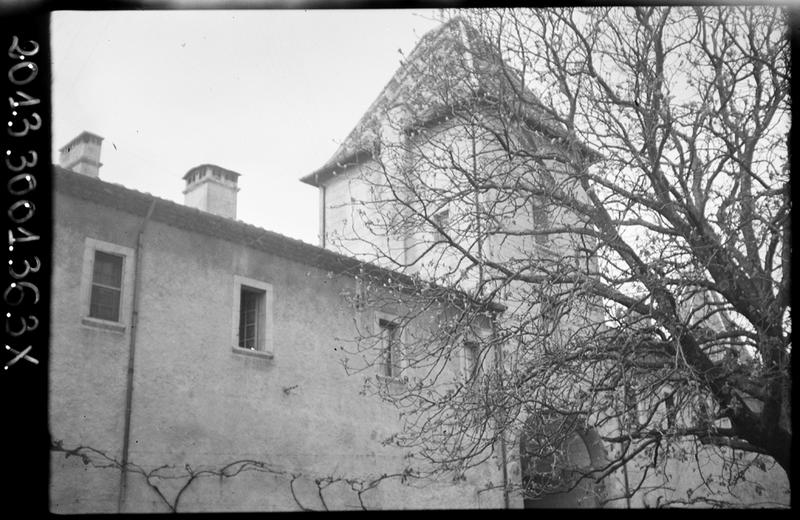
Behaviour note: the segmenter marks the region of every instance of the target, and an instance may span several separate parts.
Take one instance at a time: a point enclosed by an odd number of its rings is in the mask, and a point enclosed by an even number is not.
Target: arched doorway
[[[520,440],[521,465],[523,486],[525,490],[524,501],[524,508],[593,508],[600,507],[604,492],[604,486],[595,482],[593,478],[583,477],[587,472],[602,467],[607,461],[606,454],[598,434],[592,429],[585,429],[573,426],[563,420],[555,419],[537,420],[529,420]]]

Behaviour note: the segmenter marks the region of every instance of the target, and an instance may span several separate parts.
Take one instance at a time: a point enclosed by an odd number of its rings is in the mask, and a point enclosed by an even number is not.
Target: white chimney
[[[96,178],[99,176],[99,168],[103,165],[100,161],[101,145],[103,138],[95,134],[85,131],[73,139],[66,145],[60,149],[59,165],[64,168],[85,175]]]
[[[239,189],[237,185],[240,174],[211,164],[204,164],[191,169],[182,177],[186,182],[186,187],[184,191],[185,199],[185,205],[231,219],[236,219],[237,195]]]

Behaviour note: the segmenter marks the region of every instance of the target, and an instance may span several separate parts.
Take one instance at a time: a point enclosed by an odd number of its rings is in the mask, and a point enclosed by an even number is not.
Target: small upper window
[[[668,428],[675,428],[676,412],[676,408],[674,398],[672,393],[665,396],[664,400],[666,424]]]
[[[245,349],[262,351],[264,350],[265,326],[265,316],[263,311],[265,303],[266,295],[265,291],[243,286],[242,285],[240,295],[239,328],[239,339],[238,346]]]
[[[533,230],[538,233],[547,230],[549,226],[548,215],[545,205],[544,197],[533,197],[532,208]],[[545,234],[536,234],[535,239],[536,243],[542,245],[547,244],[549,240],[549,235]]]
[[[131,315],[132,297],[132,289],[134,281],[134,249],[89,237],[85,237],[80,288],[80,312],[82,325],[117,333],[124,333]]]
[[[555,332],[564,315],[568,310],[565,306],[564,302],[555,296],[549,295],[543,295],[539,308],[539,314],[544,330],[551,334]]]
[[[272,312],[273,290],[272,285],[265,282],[234,275],[233,343],[234,351],[240,349],[261,355],[273,356],[273,317]]]
[[[637,427],[641,424],[641,410],[640,408],[642,404],[640,400],[639,389],[634,383],[629,385],[625,385],[623,389],[624,393],[624,403],[626,410],[630,427],[634,428]]]
[[[116,322],[120,322],[120,308],[122,288],[123,261],[125,257],[100,251],[95,251],[94,265],[90,300],[89,317]]]
[[[474,379],[477,377],[479,370],[479,346],[477,342],[473,341],[466,341],[463,345],[463,373],[465,380],[469,381]]]
[[[438,228],[434,228],[433,235],[434,233],[434,240],[446,240],[446,236],[443,230],[447,230],[449,226],[450,220],[449,210],[445,209],[435,214],[432,219],[435,224]]]
[[[380,318],[379,323],[381,347],[381,374],[388,377],[398,377],[400,374],[400,329],[397,323]]]
[[[548,197],[544,195],[538,194],[532,197],[532,216],[533,230],[536,232],[543,232],[548,230],[552,223],[550,218],[548,204]],[[549,193],[554,189],[554,179],[550,173],[546,172],[542,172],[539,181],[539,187]],[[535,240],[537,244],[544,245],[548,243],[550,239],[550,234],[535,234]]]

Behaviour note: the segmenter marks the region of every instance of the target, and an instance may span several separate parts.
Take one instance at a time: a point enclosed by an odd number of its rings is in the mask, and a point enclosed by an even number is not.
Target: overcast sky
[[[53,158],[58,162],[58,149],[84,129],[104,137],[99,178],[183,204],[183,175],[196,164],[211,163],[239,172],[238,219],[316,245],[318,241],[318,191],[298,179],[324,164],[398,68],[401,50],[407,55],[424,33],[438,26],[437,11],[410,10],[338,11],[242,11],[53,12],[51,24],[53,68]]]

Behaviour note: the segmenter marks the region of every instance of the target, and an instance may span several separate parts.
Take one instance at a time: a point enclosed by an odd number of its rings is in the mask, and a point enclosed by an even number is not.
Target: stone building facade
[[[324,487],[322,503],[315,481],[339,478],[369,482],[385,474],[400,474],[408,464],[401,449],[383,443],[399,426],[396,409],[361,393],[360,379],[348,376],[342,366],[343,346],[355,338],[354,320],[367,329],[379,326],[375,312],[355,309],[347,297],[355,292],[357,273],[381,271],[352,259],[250,225],[55,167],[52,327],[50,363],[50,425],[52,438],[67,450],[86,446],[91,461],[56,450],[52,455],[51,508],[55,513],[168,511],[186,478],[167,478],[187,474],[184,465],[198,471],[217,469],[242,460],[268,464],[272,472],[246,471],[233,478],[199,478],[179,497],[178,511],[251,511],[360,508],[359,496],[347,482],[337,481]],[[419,489],[392,477],[361,496],[364,507],[385,509],[504,507],[502,492],[482,491],[488,480],[499,481],[499,462],[458,485],[432,483]],[[166,497],[163,501],[140,473],[102,467],[112,460],[147,470],[174,464],[151,479]],[[227,171],[208,165],[199,170],[224,175]]]
[[[201,165],[186,172],[185,206],[99,180],[100,137],[85,132],[62,150],[64,168],[54,167],[54,249],[50,407],[51,436],[60,443],[52,456],[51,509],[56,512],[247,511],[372,508],[385,509],[502,508],[532,506],[597,506],[595,486],[588,486],[536,503],[502,489],[519,486],[525,475],[518,439],[498,448],[487,462],[458,479],[413,482],[402,474],[414,466],[403,449],[385,442],[402,427],[396,408],[363,392],[363,377],[351,377],[343,364],[354,354],[347,348],[368,333],[383,342],[376,345],[386,358],[369,368],[374,379],[394,383],[402,354],[393,352],[395,317],[403,314],[404,297],[395,298],[398,308],[359,306],[365,271],[374,279],[410,276],[447,281],[455,259],[434,250],[431,263],[418,261],[436,235],[435,222],[466,244],[475,222],[453,202],[424,224],[404,233],[376,234],[369,220],[392,211],[372,204],[385,176],[403,176],[418,156],[434,155],[432,141],[419,140],[420,133],[475,151],[486,143],[448,118],[434,91],[422,86],[446,75],[467,92],[491,92],[491,62],[473,62],[463,49],[480,44],[470,26],[457,19],[425,36],[328,163],[301,180],[320,189],[320,247],[312,246],[235,220],[238,173],[213,165]],[[501,261],[538,254],[564,258],[578,255],[570,237],[556,234],[545,239],[522,238],[482,244],[476,254]],[[524,113],[525,127],[515,138],[550,148],[560,132],[535,110]],[[575,459],[595,466],[607,455],[596,431],[577,434],[566,448]],[[636,474],[616,471],[599,492],[605,499],[622,496]],[[511,211],[502,226],[534,228],[541,213],[528,203],[522,213]],[[691,488],[698,480],[678,460],[669,466],[677,494]],[[613,507],[656,505],[663,492],[652,489],[631,499],[606,502]],[[782,475],[759,475],[771,500],[784,501]],[[472,368],[467,349],[446,368],[454,381]],[[480,282],[480,273],[458,274],[467,292]],[[484,169],[503,151],[483,147]],[[558,181],[559,164],[551,161],[545,170],[552,183]],[[696,467],[714,468],[712,458]],[[758,500],[743,491],[742,501]],[[548,217],[569,220],[569,213]],[[593,153],[587,149],[562,153]]]

